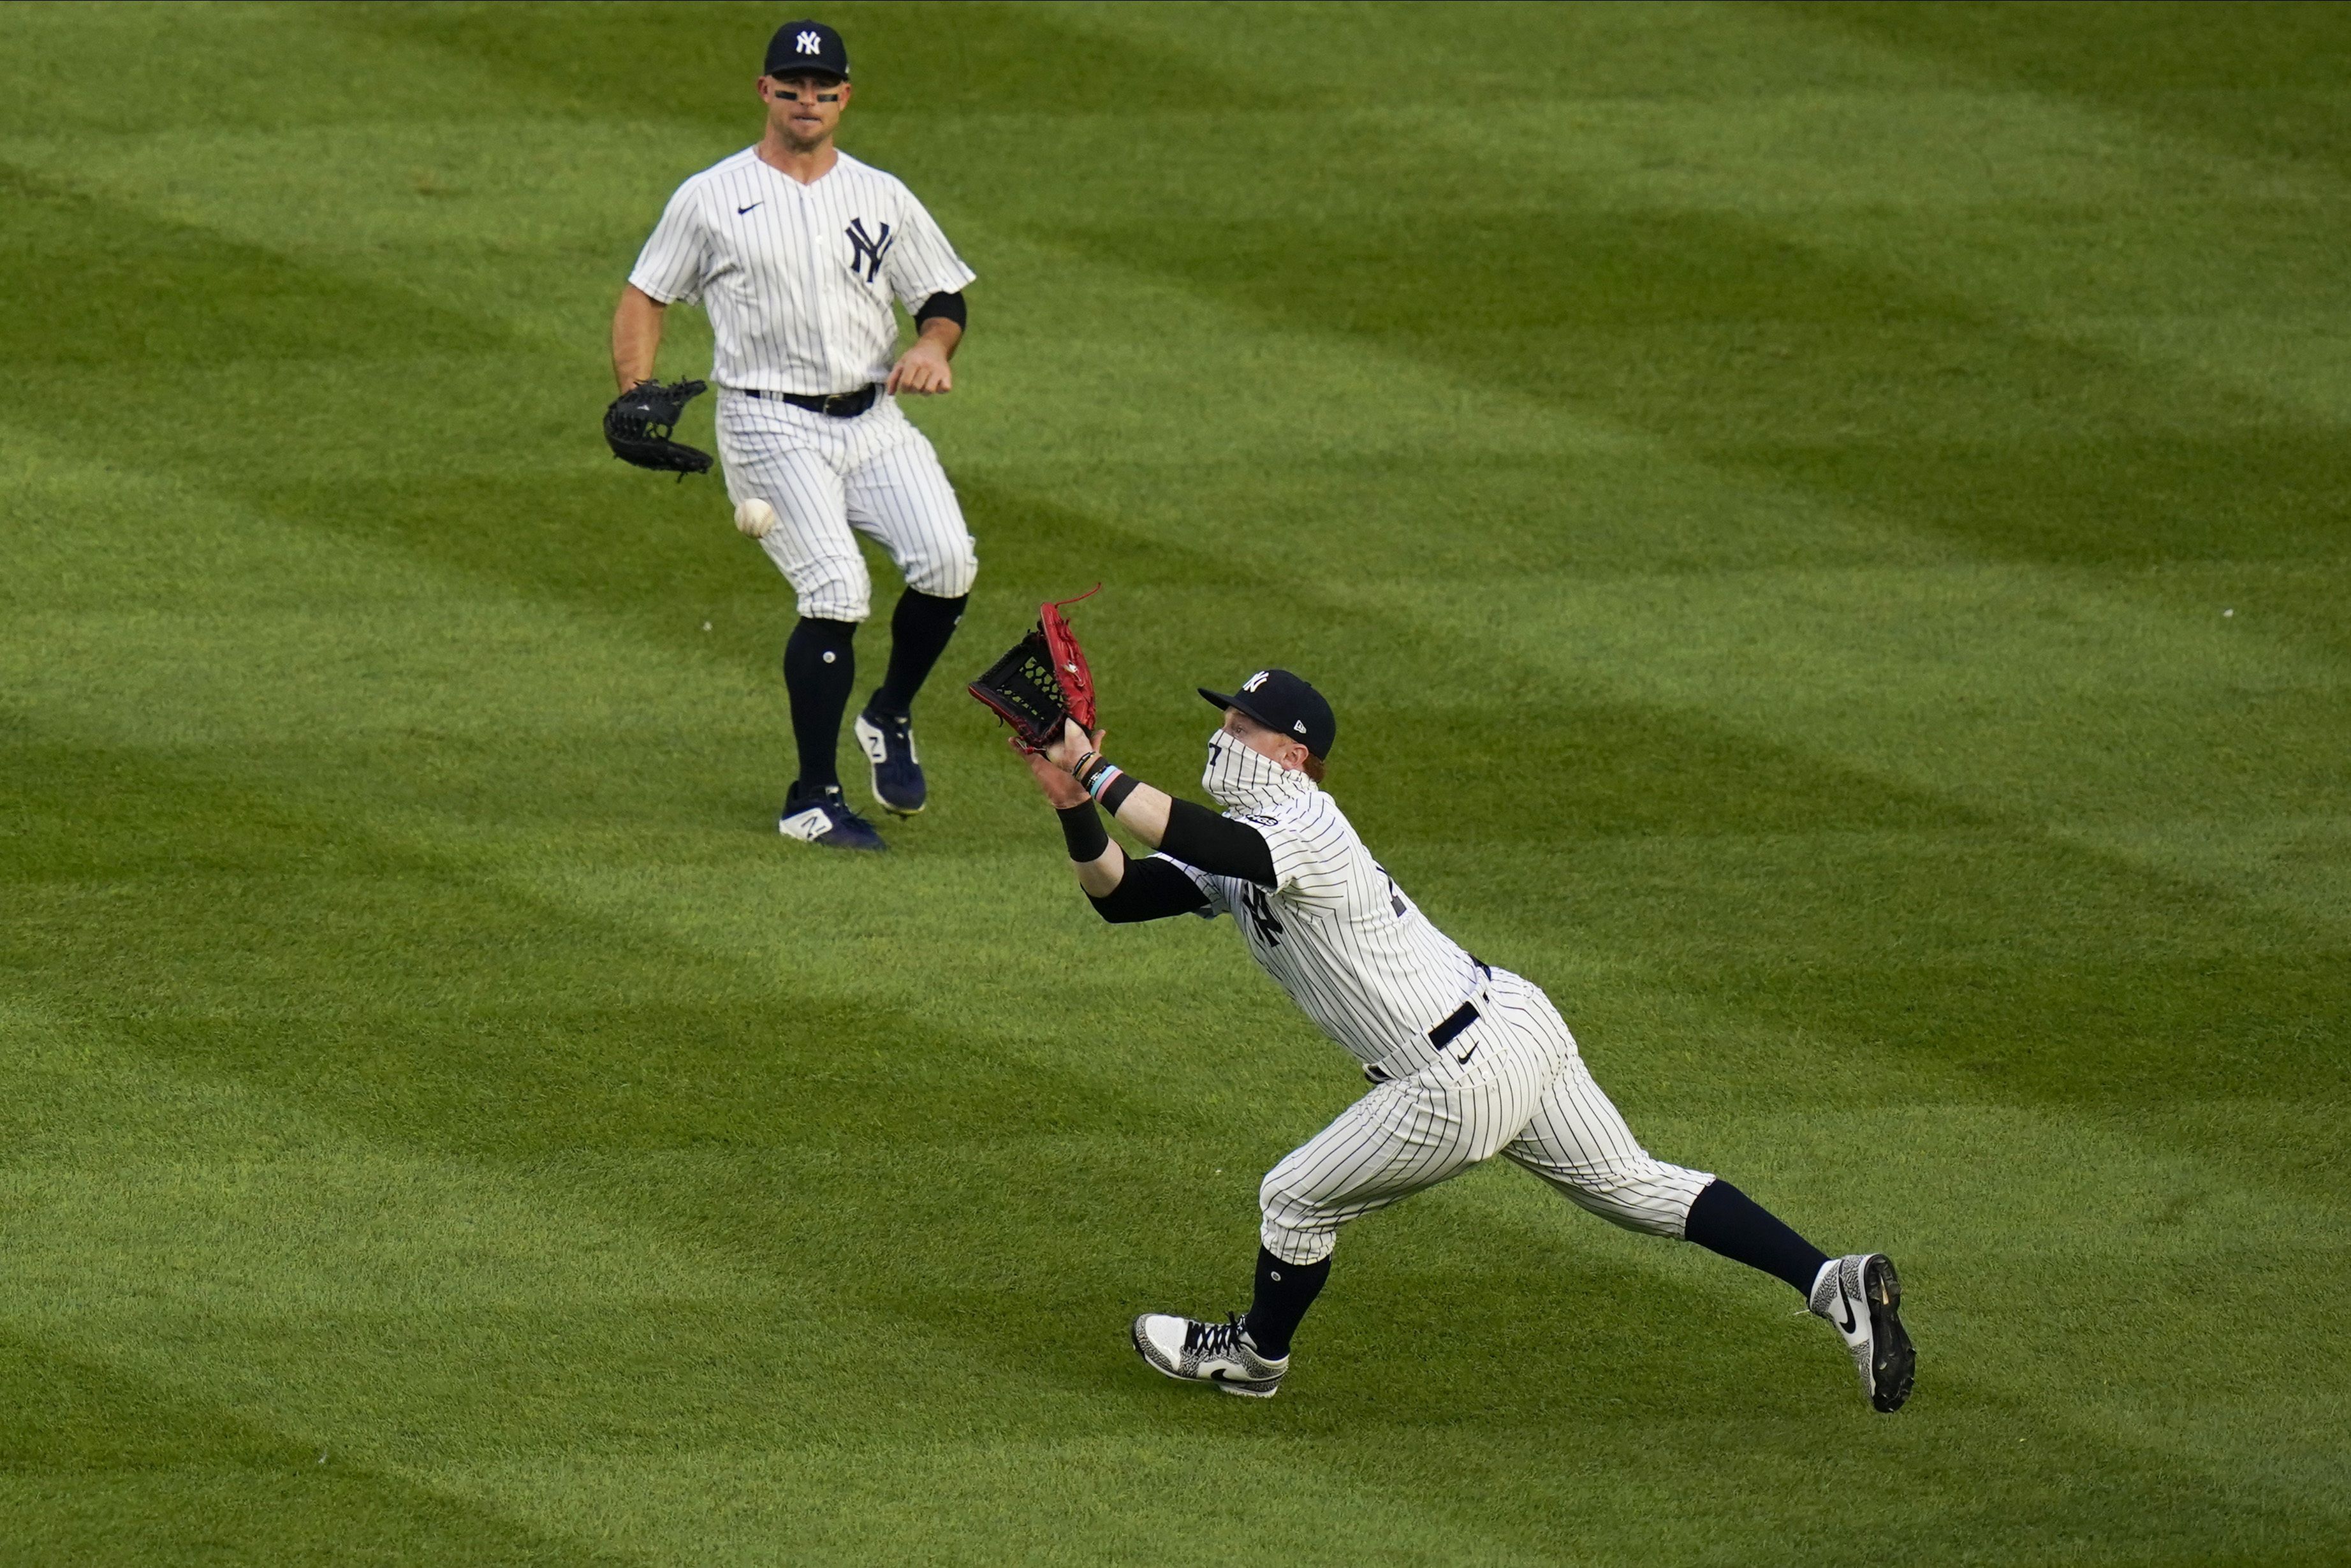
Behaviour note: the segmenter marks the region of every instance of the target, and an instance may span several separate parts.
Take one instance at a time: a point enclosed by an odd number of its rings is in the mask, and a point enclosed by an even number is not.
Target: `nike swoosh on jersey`
[[[738,207],[737,211],[738,215],[745,214],[758,206],[763,204],[763,202],[756,202],[746,206]]]

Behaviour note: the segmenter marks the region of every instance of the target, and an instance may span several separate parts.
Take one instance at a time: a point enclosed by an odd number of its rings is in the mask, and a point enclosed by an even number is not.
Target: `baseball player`
[[[1079,884],[1105,920],[1120,924],[1187,915],[1233,916],[1250,955],[1322,1030],[1358,1058],[1373,1090],[1274,1167],[1260,1186],[1261,1230],[1250,1309],[1220,1323],[1149,1312],[1132,1324],[1134,1347],[1160,1373],[1249,1396],[1272,1397],[1288,1370],[1293,1333],[1324,1283],[1340,1228],[1499,1153],[1577,1205],[1625,1228],[1687,1240],[1784,1280],[1840,1332],[1875,1409],[1898,1410],[1912,1388],[1915,1354],[1898,1316],[1900,1281],[1883,1253],[1828,1257],[1727,1181],[1650,1156],[1587,1071],[1558,1011],[1534,983],[1475,958],[1439,931],[1371,854],[1321,783],[1336,732],[1332,707],[1304,679],[1268,668],[1228,694],[1199,688],[1223,719],[1209,739],[1203,784],[1222,814],[1144,784],[1101,756],[1101,738],[1069,722],[1061,741],[1028,759],[1040,786],[1059,814]],[[1096,803],[1158,853],[1132,861],[1107,836]]]
[[[785,836],[832,848],[882,850],[881,835],[844,801],[837,769],[838,736],[854,682],[853,633],[870,612],[871,585],[852,529],[882,544],[906,581],[893,615],[890,664],[854,724],[878,803],[901,816],[922,810],[927,791],[911,729],[912,703],[959,622],[977,570],[974,544],[931,443],[901,413],[894,397],[951,392],[951,361],[967,321],[963,289],[975,277],[904,183],[835,149],[835,129],[852,95],[848,55],[838,33],[819,22],[791,21],[773,35],[757,86],[768,120],[761,141],[684,181],[668,204],[623,287],[613,322],[613,371],[623,393],[652,379],[667,306],[699,299],[713,323],[718,449],[739,527],[757,538],[796,591],[799,616],[782,659],[799,765],[778,824]],[[893,299],[913,315],[917,336],[901,354]]]

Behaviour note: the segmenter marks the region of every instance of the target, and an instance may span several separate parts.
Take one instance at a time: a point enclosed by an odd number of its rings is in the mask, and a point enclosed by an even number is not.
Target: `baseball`
[[[752,539],[763,539],[777,524],[778,516],[771,505],[763,499],[753,497],[743,502],[737,507],[735,517],[738,530]]]

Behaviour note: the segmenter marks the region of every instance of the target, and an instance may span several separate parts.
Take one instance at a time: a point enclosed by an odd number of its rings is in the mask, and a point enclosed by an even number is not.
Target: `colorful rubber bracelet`
[[[1113,764],[1105,762],[1085,784],[1088,792],[1097,800],[1102,799],[1104,790],[1118,779],[1123,777],[1123,771]]]

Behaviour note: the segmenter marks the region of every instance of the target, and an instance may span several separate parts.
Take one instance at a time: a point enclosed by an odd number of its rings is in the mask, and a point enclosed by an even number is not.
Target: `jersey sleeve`
[[[1231,914],[1231,903],[1222,879],[1166,854],[1154,854],[1150,859],[1176,867],[1190,879],[1207,900],[1207,908],[1199,912],[1202,918],[1211,919]]]
[[[630,284],[663,305],[699,299],[708,269],[709,231],[704,217],[699,182],[689,182],[674,193],[645,245],[629,277]]]
[[[912,193],[902,186],[901,226],[884,261],[883,272],[897,300],[911,314],[933,295],[959,291],[977,277],[956,255],[939,226]]]
[[[1307,904],[1330,904],[1342,902],[1346,893],[1349,858],[1353,849],[1352,831],[1327,796],[1317,790],[1267,812],[1247,811],[1234,814],[1261,831],[1273,860],[1276,894]]]
[[[1109,894],[1088,895],[1096,912],[1111,924],[1128,924],[1157,920],[1183,915],[1209,915],[1207,897],[1180,864],[1160,856],[1127,861],[1121,880]]]

